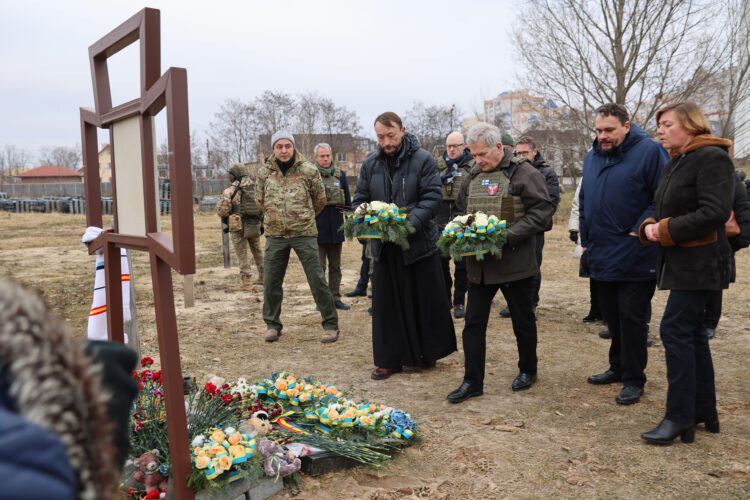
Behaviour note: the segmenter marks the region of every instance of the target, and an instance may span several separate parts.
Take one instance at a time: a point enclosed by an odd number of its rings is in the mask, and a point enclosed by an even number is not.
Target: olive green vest
[[[341,185],[341,171],[338,166],[334,166],[334,170],[331,175],[322,177],[322,180],[324,185],[326,198],[327,200],[326,205],[342,205],[345,203],[343,187]]]
[[[494,215],[503,220],[510,226],[524,215],[525,209],[520,196],[513,196],[510,190],[510,179],[506,170],[497,168],[491,172],[481,172],[472,178],[469,187],[468,194],[467,213],[480,211],[490,215]]]
[[[452,183],[442,184],[442,193],[444,201],[455,201],[459,193],[461,184],[464,178],[469,175],[471,170],[475,164],[474,160],[472,159],[460,167],[459,166],[456,172]],[[439,174],[442,176],[448,172],[448,168],[447,163],[441,155],[437,160]]]

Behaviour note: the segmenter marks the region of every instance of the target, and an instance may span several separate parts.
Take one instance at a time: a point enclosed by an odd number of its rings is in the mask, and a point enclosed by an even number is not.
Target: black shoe
[[[504,318],[510,318],[510,313],[509,308],[506,307],[499,312],[499,315]]]
[[[422,369],[431,369],[436,367],[436,362],[437,361],[433,360],[428,362],[423,362],[422,366]]]
[[[344,303],[339,299],[338,299],[334,301],[336,310],[337,309],[344,310],[349,310],[350,308],[350,306]]]
[[[379,367],[375,368],[371,374],[371,378],[374,380],[382,380],[388,378],[394,374],[402,372],[402,367],[398,367],[390,368],[383,368]]]
[[[602,317],[593,313],[589,312],[590,313],[581,320],[586,323],[600,321],[602,320]]]
[[[464,401],[469,398],[483,395],[483,389],[475,389],[467,382],[463,382],[458,389],[455,390],[450,393],[449,394],[446,399],[452,403],[459,403]]]
[[[706,431],[712,433],[720,433],[720,425],[718,417],[714,417],[696,416],[695,421],[696,426],[704,422]]]
[[[616,401],[618,404],[627,405],[634,404],[638,402],[643,394],[643,388],[635,386],[624,386],[620,394],[616,397]]]
[[[612,337],[611,332],[607,329],[608,330],[603,330],[598,333],[598,336],[603,339],[611,339]]]
[[[454,306],[453,314],[456,319],[464,318],[465,316],[465,309],[463,304],[458,304]]]
[[[512,384],[511,389],[515,392],[528,389],[535,383],[537,378],[535,374],[531,374],[526,372],[521,372],[514,380]]]
[[[682,424],[663,419],[656,428],[651,431],[641,434],[641,438],[652,444],[671,445],[674,439],[679,435],[683,443],[690,443],[694,442],[695,434],[694,426],[692,423]]]
[[[355,289],[351,291],[344,294],[347,297],[367,296],[367,292],[366,288],[364,289],[357,287],[355,287]]]
[[[709,340],[714,338],[715,336],[715,329],[713,328],[705,328],[704,332],[706,336]]]
[[[588,377],[588,383],[599,385],[609,384],[621,381],[621,376],[617,374],[611,370],[608,370],[600,374],[596,374]]]

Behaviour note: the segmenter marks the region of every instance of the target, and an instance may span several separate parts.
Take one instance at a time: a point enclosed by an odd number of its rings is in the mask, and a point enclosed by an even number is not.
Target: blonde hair
[[[682,126],[688,133],[693,135],[710,134],[712,133],[709,123],[700,107],[695,102],[689,101],[666,105],[656,113],[657,125],[661,117],[665,112],[674,111],[677,116],[679,121]]]

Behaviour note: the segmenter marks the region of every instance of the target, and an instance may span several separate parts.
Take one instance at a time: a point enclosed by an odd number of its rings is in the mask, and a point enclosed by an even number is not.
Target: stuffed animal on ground
[[[160,454],[159,450],[154,449],[141,455],[140,457],[136,458],[133,462],[139,470],[133,476],[136,481],[144,484],[147,494],[154,492],[159,493],[166,492],[168,484],[168,479],[159,469],[159,463],[157,458]]]
[[[266,411],[260,410],[252,414],[251,418],[241,423],[238,428],[240,432],[248,434],[252,437],[263,436],[267,435],[272,429],[272,424]]]
[[[293,452],[286,450],[276,442],[268,439],[263,439],[258,448],[263,457],[265,457],[264,464],[264,470],[269,477],[285,477],[300,470],[301,466],[300,458],[296,458]]]

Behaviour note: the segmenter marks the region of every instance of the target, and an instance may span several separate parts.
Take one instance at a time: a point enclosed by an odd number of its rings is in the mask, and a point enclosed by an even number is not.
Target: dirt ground
[[[382,382],[369,379],[372,368],[371,321],[368,298],[343,299],[353,307],[339,314],[342,336],[336,344],[321,344],[321,323],[298,260],[292,256],[285,283],[282,317],[285,333],[278,343],[263,342],[262,289],[237,293],[238,268],[223,268],[219,222],[213,212],[196,216],[195,307],[184,308],[182,276],[174,275],[183,370],[186,374],[214,373],[232,380],[242,375],[255,381],[280,369],[330,382],[359,399],[384,403],[411,412],[420,423],[424,443],[407,449],[379,470],[366,467],[305,479],[304,488],[295,499],[481,498],[750,498],[750,389],[746,363],[750,356],[750,249],[737,254],[738,281],[724,294],[724,311],[712,346],[722,433],[716,435],[698,430],[695,443],[660,447],[643,444],[638,434],[652,428],[663,416],[666,388],[664,351],[658,339],[658,327],[667,292],[657,292],[653,301],[652,336],[645,394],[639,404],[623,407],[613,401],[621,387],[587,385],[586,376],[606,369],[609,342],[598,337],[603,324],[584,324],[581,320],[588,310],[588,282],[578,277],[578,261],[572,257],[573,246],[566,235],[569,191],[545,246],[539,320],[539,380],[531,390],[513,394],[509,387],[516,373],[517,352],[509,320],[497,316],[504,303],[500,296],[494,301],[488,333],[487,374],[484,396],[453,406],[444,397],[462,381],[463,357],[461,350],[438,362],[430,371],[410,370]],[[0,214],[0,277],[11,276],[42,292],[49,305],[66,318],[75,335],[83,338],[92,294],[95,261],[79,241],[85,226],[85,217],[62,214]],[[133,273],[143,354],[158,360],[151,282],[146,255],[135,252]],[[348,241],[344,247],[342,293],[355,287],[360,263],[360,244]],[[460,344],[463,320],[454,320]],[[169,231],[170,218],[162,218],[163,227]],[[289,491],[276,496],[288,499]]]

